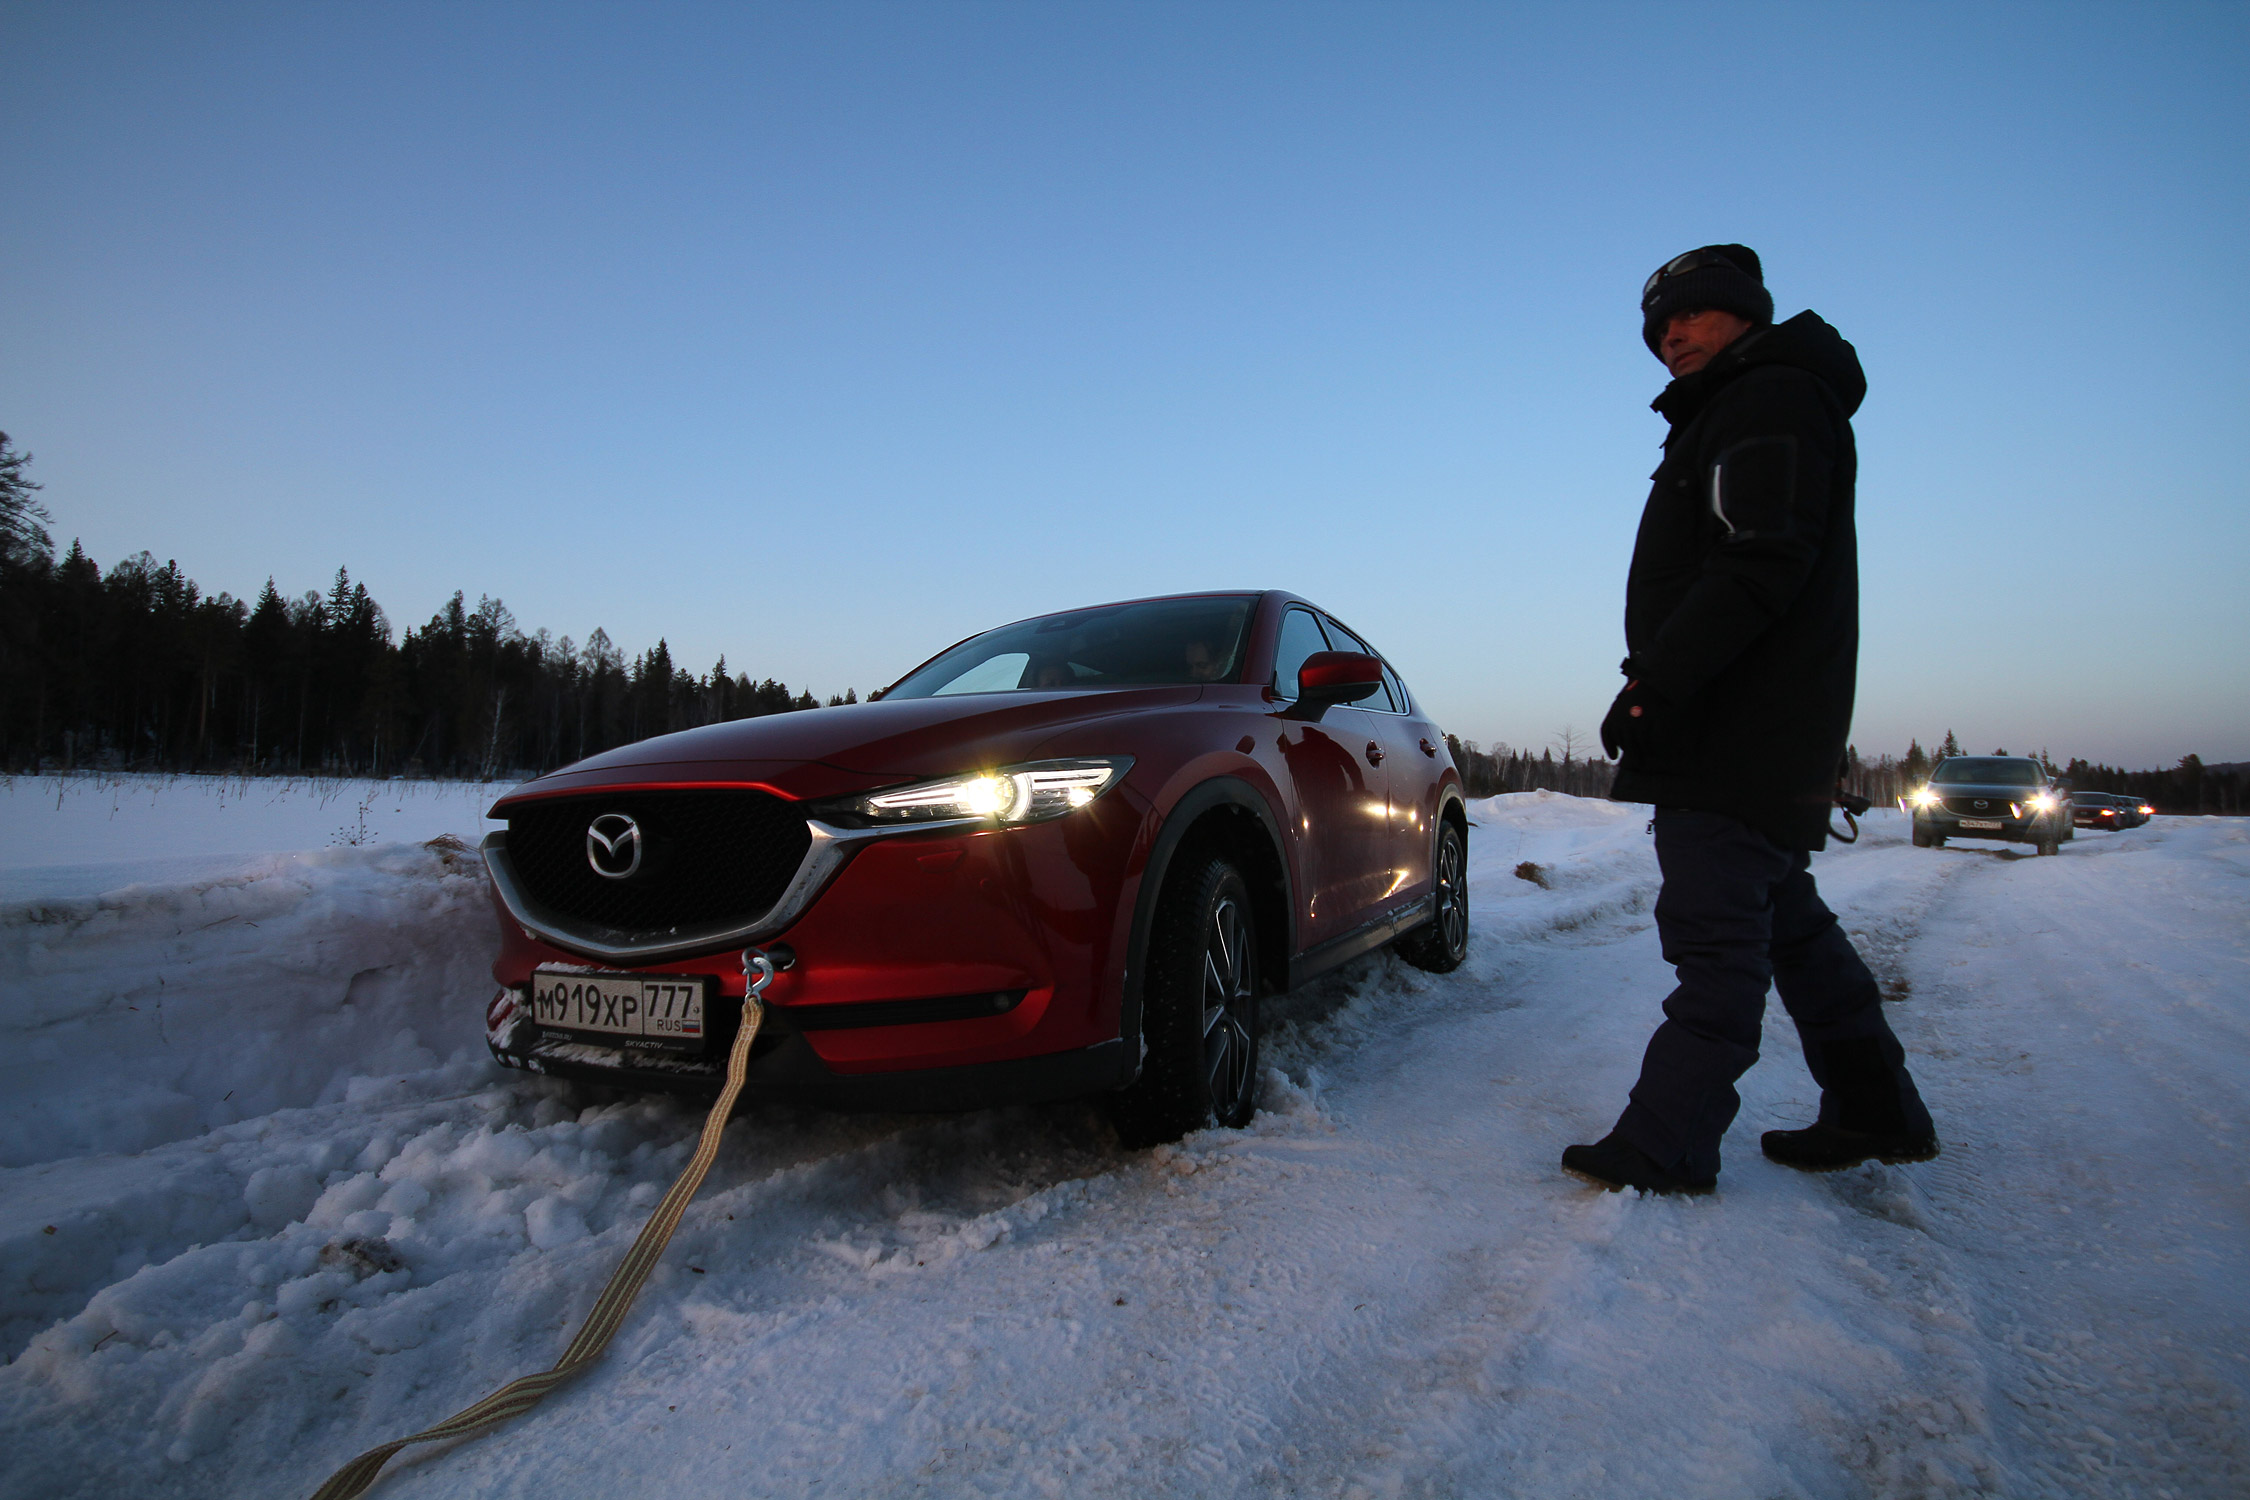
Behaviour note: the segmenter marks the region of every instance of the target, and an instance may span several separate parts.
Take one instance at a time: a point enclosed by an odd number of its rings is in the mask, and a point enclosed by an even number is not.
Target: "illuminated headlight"
[[[2046,793],[2037,793],[2029,800],[2029,804],[2036,812],[2043,813],[2052,811],[2057,804],[2053,796]]]
[[[1060,817],[1087,805],[1121,779],[1132,763],[1129,756],[1035,762],[919,783],[853,799],[848,808],[862,819],[882,825],[988,818],[1003,825],[1039,822]]]
[[[1912,793],[1911,800],[1916,807],[1926,808],[1934,806],[1940,801],[1939,796],[1932,787],[1925,785]]]

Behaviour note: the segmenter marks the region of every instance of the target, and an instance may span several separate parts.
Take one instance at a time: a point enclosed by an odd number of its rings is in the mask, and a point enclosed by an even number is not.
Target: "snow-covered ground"
[[[237,873],[244,867],[234,856],[421,841],[450,832],[474,847],[496,824],[482,814],[515,784],[301,777],[160,776],[83,773],[70,776],[0,777],[0,901],[18,902],[99,894],[127,881],[193,883],[208,875]]]
[[[1809,1118],[1814,1095],[1778,1007],[1713,1199],[1599,1194],[1555,1170],[1560,1148],[1611,1123],[1669,982],[1647,916],[1656,881],[1642,810],[1537,793],[1478,804],[1471,852],[1476,944],[1462,972],[1435,978],[1376,955],[1274,1008],[1263,1110],[1251,1127],[1124,1153],[1083,1104],[946,1117],[845,1116],[753,1104],[605,1363],[511,1428],[394,1461],[378,1495],[2239,1496],[2250,1491],[2250,820],[2162,819],[2130,833],[2083,835],[2054,860],[1991,844],[1912,850],[1894,813],[1815,867],[1882,977],[1946,1145],[1937,1163],[1806,1177],[1760,1159],[1756,1132]],[[308,1494],[334,1465],[552,1361],[688,1149],[696,1110],[492,1070],[479,1039],[491,926],[475,856],[419,842],[447,830],[473,845],[488,792],[413,803],[386,786],[281,795],[122,785],[96,820],[48,782],[0,788],[0,831],[15,850],[0,908],[0,1496]],[[372,843],[337,838],[371,792]]]

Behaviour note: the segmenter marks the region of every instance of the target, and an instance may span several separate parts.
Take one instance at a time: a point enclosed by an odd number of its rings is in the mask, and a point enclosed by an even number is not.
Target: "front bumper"
[[[1120,1086],[1123,952],[1138,878],[1127,873],[1144,810],[1133,798],[1113,794],[1068,818],[1021,828],[923,831],[862,843],[792,923],[760,941],[772,953],[785,944],[793,960],[766,989],[767,1014],[752,1056],[751,1087],[774,1095],[860,1107],[952,1108],[1090,1092]],[[743,990],[740,947],[707,943],[700,954],[618,960],[529,931],[495,890],[503,943],[492,973],[502,989],[487,1017],[487,1043],[505,1066],[638,1088],[714,1089],[737,1026]],[[684,1057],[607,1044],[605,1038],[542,1029],[528,1013],[532,972],[545,964],[621,973],[707,975],[713,979],[704,1053]]]
[[[1118,1039],[1062,1053],[899,1073],[845,1074],[829,1069],[786,1013],[770,1005],[752,1047],[746,1087],[751,1096],[834,1108],[902,1111],[952,1111],[1064,1099],[1117,1088],[1130,1080],[1123,1043]],[[710,1051],[700,1058],[683,1058],[602,1045],[558,1034],[546,1034],[518,1008],[487,1036],[492,1055],[501,1065],[543,1075],[640,1090],[706,1095],[716,1093],[724,1079],[724,1060],[740,1028],[741,1000],[737,996],[712,1006]],[[505,990],[495,1009],[511,998]]]
[[[2003,815],[1997,819],[1969,819],[1939,808],[1913,810],[1914,820],[1930,834],[1948,838],[1975,838],[2034,844],[2039,841],[2051,815],[2017,818]],[[1970,821],[1999,823],[1998,827],[1967,826]]]

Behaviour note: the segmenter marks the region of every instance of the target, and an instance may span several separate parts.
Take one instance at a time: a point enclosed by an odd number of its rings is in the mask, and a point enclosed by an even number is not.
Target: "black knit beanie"
[[[1669,319],[1677,313],[1717,309],[1738,315],[1757,327],[1772,322],[1773,300],[1763,283],[1760,259],[1750,248],[1737,244],[1703,246],[1677,259],[1694,256],[1709,257],[1709,263],[1664,277],[1645,295],[1643,338],[1652,354],[1659,354],[1660,341]]]

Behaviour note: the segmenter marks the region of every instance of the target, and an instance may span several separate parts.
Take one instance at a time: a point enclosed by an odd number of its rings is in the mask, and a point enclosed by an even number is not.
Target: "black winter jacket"
[[[1627,669],[1672,704],[1644,755],[1628,749],[1610,795],[1615,799],[1730,813],[1789,849],[1821,849],[1853,707],[1859,639],[1855,513],[1856,450],[1849,420],[1865,396],[1865,379],[1853,347],[1814,313],[1805,313],[1737,340],[1699,371],[1673,381],[1652,404],[1672,425],[1637,535],[1626,599]]]

